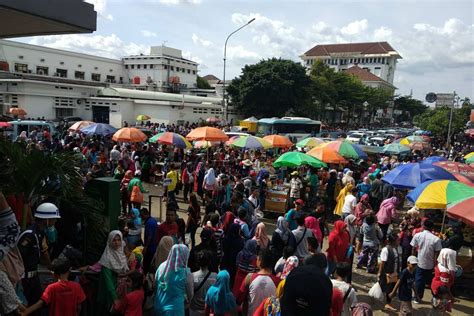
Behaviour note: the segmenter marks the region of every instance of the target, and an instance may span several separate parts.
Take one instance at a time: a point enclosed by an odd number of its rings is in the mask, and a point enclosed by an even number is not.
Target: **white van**
[[[48,130],[50,134],[53,138],[56,136],[57,132],[53,122],[46,121],[28,120],[15,120],[17,121],[12,121],[8,122],[12,125],[12,127],[7,130],[7,135],[9,134],[11,141],[15,141],[22,131],[26,131],[28,137],[30,137],[31,132],[34,130],[38,131],[38,139],[42,141],[43,135],[42,131]],[[11,128],[11,133],[8,132]]]

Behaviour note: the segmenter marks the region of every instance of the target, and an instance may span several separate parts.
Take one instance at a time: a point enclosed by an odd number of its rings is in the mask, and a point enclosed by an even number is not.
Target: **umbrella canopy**
[[[220,141],[195,141],[194,144],[194,148],[204,149],[205,148],[209,148],[211,147],[220,145]]]
[[[383,147],[377,146],[359,145],[359,146],[365,153],[370,154],[378,154],[382,152],[383,151]]]
[[[221,121],[219,118],[215,117],[210,117],[206,119],[206,122],[211,123],[217,123]]]
[[[143,132],[138,129],[131,127],[125,127],[127,128],[122,128],[115,133],[112,138],[114,141],[121,142],[142,142],[146,141],[147,137]]]
[[[382,153],[390,155],[400,155],[409,154],[411,151],[409,147],[405,145],[394,143],[390,143],[392,144],[385,145],[383,148]]]
[[[471,164],[474,163],[474,152],[472,152],[464,156],[465,161],[467,164]]]
[[[94,122],[88,121],[79,121],[75,123],[68,128],[69,131],[78,131],[93,124],[94,124]]]
[[[308,165],[316,168],[327,167],[326,163],[318,159],[303,153],[299,152],[287,152],[280,156],[273,164],[274,167],[284,167],[282,166],[291,167],[298,167],[302,165]]]
[[[437,156],[431,156],[427,158],[422,161],[426,163],[430,163],[432,164],[436,162],[444,161],[448,161],[447,160],[445,157]]]
[[[302,140],[296,144],[297,147],[306,148],[313,148],[325,143],[326,142],[322,139],[314,137],[309,137]]]
[[[181,135],[176,133],[168,132],[164,132],[153,136],[153,137],[148,140],[151,143],[156,143],[173,146],[178,148],[187,149],[192,148],[192,145]]]
[[[460,163],[461,162],[445,161],[439,161],[441,162],[436,162],[432,164],[440,167],[446,170],[451,173],[458,173],[463,175],[473,180],[474,180],[474,168],[466,164]]]
[[[241,137],[243,136],[237,135],[237,136],[233,136],[229,138],[229,140],[225,142],[225,145],[230,146],[232,145],[232,143]]]
[[[418,150],[420,151],[427,150],[431,149],[431,145],[425,142],[413,142],[407,145],[413,150]]]
[[[7,122],[0,122],[0,128],[4,128],[13,126],[10,124],[12,123]]]
[[[137,121],[146,121],[151,119],[151,117],[150,116],[141,114],[142,115],[138,115],[136,118]]]
[[[474,227],[474,196],[465,199],[448,205],[447,210],[448,215],[455,218],[459,219],[469,225]]]
[[[425,139],[423,137],[419,136],[411,135],[412,136],[408,136],[400,140],[400,144],[405,145],[412,144],[410,143],[417,142],[425,142]]]
[[[465,155],[464,158],[464,159],[468,159],[474,157],[474,152],[472,152],[470,153]]]
[[[231,146],[248,149],[264,149],[271,148],[272,144],[266,140],[262,138],[254,136],[244,136],[232,142]]]
[[[474,184],[472,180],[464,175],[461,175],[463,174],[453,172],[452,174],[456,179],[458,181],[471,187],[474,187]]]
[[[327,147],[335,151],[340,155],[347,159],[367,159],[368,157],[366,153],[357,145],[345,140],[335,140],[337,141],[332,141],[321,145],[317,147]]]
[[[263,138],[263,139],[268,141],[272,146],[274,148],[289,148],[293,146],[293,144],[288,137],[279,135],[269,135],[264,137]]]
[[[382,181],[386,182],[399,189],[412,189],[429,180],[455,180],[455,178],[452,174],[440,167],[425,163],[410,163],[406,164],[403,164],[388,172],[382,179]]]
[[[307,152],[307,154],[320,160],[326,163],[337,164],[346,164],[347,160],[332,149],[325,146],[321,146],[323,147],[316,147]]]
[[[113,134],[118,130],[112,126],[108,124],[100,123],[94,123],[81,129],[80,130],[83,134],[88,135],[94,135],[107,136]]]
[[[197,140],[218,141],[226,141],[228,140],[228,136],[221,130],[217,128],[211,127],[205,126],[207,127],[200,127],[192,130],[186,137],[186,139],[192,141]]]
[[[424,209],[444,209],[449,204],[457,202],[474,196],[474,188],[468,186],[457,181],[437,180],[425,182],[418,186],[407,195],[407,197],[410,201],[414,202],[417,207]]]
[[[27,115],[27,111],[22,108],[17,107],[14,107],[10,108],[8,113],[13,115],[16,116],[23,116]]]

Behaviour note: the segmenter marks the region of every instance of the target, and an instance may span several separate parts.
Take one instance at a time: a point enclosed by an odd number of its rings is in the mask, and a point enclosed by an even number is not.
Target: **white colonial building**
[[[46,119],[55,119],[71,116],[75,116],[98,122],[109,122],[118,128],[123,121],[134,122],[137,115],[144,114],[151,116],[153,120],[161,122],[195,121],[213,116],[222,117],[222,100],[211,91],[196,89],[197,70],[198,64],[182,57],[180,50],[162,46],[151,47],[150,55],[126,56],[119,60],[4,40],[0,40],[0,114],[6,114],[10,107],[17,106],[26,110],[28,118],[44,117]],[[230,109],[230,118],[235,118],[235,111]]]

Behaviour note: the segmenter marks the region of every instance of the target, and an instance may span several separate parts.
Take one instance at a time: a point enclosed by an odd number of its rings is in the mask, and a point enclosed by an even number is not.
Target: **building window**
[[[143,66],[143,69],[147,69],[147,65],[145,63]]]
[[[154,67],[153,63],[152,65],[151,63],[149,66],[150,69],[153,69]]]
[[[137,69],[140,69],[141,67],[141,65],[137,65]]]
[[[192,72],[194,76],[196,74],[196,70],[194,70]]]
[[[385,58],[382,58],[382,63],[385,63]]]
[[[85,74],[84,72],[76,71],[75,72],[75,79],[77,79],[84,80],[85,78]]]
[[[183,68],[181,68],[183,74],[184,73],[185,73],[186,70]]]
[[[179,72],[180,70],[180,68],[178,67],[176,67],[176,71]]]
[[[56,71],[57,76],[63,78],[67,78],[67,70],[65,69],[59,69],[59,67]]]
[[[129,65],[125,65],[125,69],[129,69]]]
[[[62,118],[75,115],[74,114],[74,109],[70,108],[56,108],[55,110],[56,114],[56,118]]]
[[[36,74],[41,75],[48,75],[48,67],[38,66],[36,68]]]
[[[107,75],[106,77],[106,81],[111,83],[115,83],[115,76]]]
[[[14,70],[15,68],[15,72],[26,73],[28,73],[28,65],[26,64],[19,63],[15,63]]]
[[[123,84],[123,77],[120,77],[119,79],[119,83],[122,84]]]
[[[101,74],[100,76],[100,74],[96,74],[92,73],[91,76],[91,80],[94,81],[100,81]]]
[[[163,69],[167,70],[168,68],[168,66],[166,65],[162,66],[165,67]]]
[[[135,65],[131,65],[131,69],[135,69]]]
[[[187,72],[189,75],[191,73],[190,69],[188,69]]]

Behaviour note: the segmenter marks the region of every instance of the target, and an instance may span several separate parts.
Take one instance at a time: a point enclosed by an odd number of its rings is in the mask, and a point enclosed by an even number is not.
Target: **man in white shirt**
[[[356,213],[355,212],[355,208],[357,204],[357,200],[356,196],[358,191],[358,189],[354,187],[349,194],[345,197],[343,206],[342,211],[342,219],[344,220],[348,215]]]
[[[298,226],[297,229],[293,230],[292,232],[295,237],[296,241],[296,245],[295,254],[301,262],[305,259],[304,258],[310,255],[307,239],[314,236],[311,230],[305,227],[305,216],[299,213],[296,217],[296,222]]]
[[[338,263],[336,267],[335,274],[335,279],[331,280],[332,284],[333,284],[333,288],[340,290],[343,297],[343,310],[340,316],[348,316],[352,315],[351,308],[355,306],[358,301],[356,293],[353,287],[345,281],[351,270],[351,266],[347,263]]]
[[[442,244],[440,239],[431,232],[433,228],[433,222],[428,219],[423,222],[423,231],[415,234],[410,244],[413,248],[413,255],[417,254],[418,264],[415,273],[415,285],[420,300],[422,300],[424,292],[425,286],[427,283],[431,282],[433,270],[440,250],[442,249]],[[419,303],[417,300],[415,303]]]

